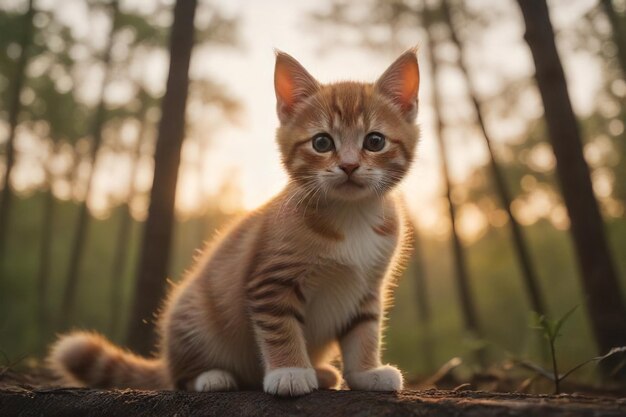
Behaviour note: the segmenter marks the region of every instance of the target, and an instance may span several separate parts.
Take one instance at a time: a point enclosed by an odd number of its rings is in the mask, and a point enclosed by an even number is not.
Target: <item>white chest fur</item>
[[[384,215],[395,216],[393,212],[384,213],[381,207],[364,207],[364,209],[340,213],[336,218],[334,225],[344,238],[333,244],[323,258],[332,265],[326,267],[322,267],[308,278],[312,297],[307,306],[307,343],[322,344],[334,338],[338,332],[357,312],[361,301],[369,292],[378,287],[389,264],[398,240],[397,233],[380,233],[380,226],[385,223]]]
[[[380,227],[387,221],[386,216],[396,216],[393,212],[385,213],[382,207],[374,206],[340,213],[337,220],[338,227],[343,236],[342,240],[336,243],[330,254],[331,258],[340,263],[349,266],[362,273],[367,271],[383,262],[387,262],[392,255],[397,241],[396,233],[388,234],[380,234]]]

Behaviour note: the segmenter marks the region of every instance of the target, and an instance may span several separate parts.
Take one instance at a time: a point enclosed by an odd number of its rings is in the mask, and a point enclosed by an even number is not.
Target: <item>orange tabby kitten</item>
[[[341,353],[343,379],[352,390],[401,391],[404,380],[399,369],[380,363],[381,335],[388,287],[406,246],[404,222],[397,202],[390,192],[408,171],[419,135],[415,124],[419,76],[415,49],[402,54],[374,84],[351,82],[320,84],[292,57],[279,51],[276,56],[275,85],[279,123],[277,139],[290,182],[277,197],[239,221],[209,248],[183,282],[172,291],[161,314],[159,357],[152,359],[140,357],[114,346],[97,334],[80,332],[64,335],[52,348],[48,363],[67,383],[95,387],[116,387],[210,391],[261,388],[271,394],[296,396],[321,388],[338,388],[342,376],[330,363]]]

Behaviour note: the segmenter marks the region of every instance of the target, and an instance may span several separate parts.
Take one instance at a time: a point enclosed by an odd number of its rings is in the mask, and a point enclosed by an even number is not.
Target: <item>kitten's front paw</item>
[[[389,365],[379,367],[365,371],[346,373],[345,379],[351,390],[378,391],[392,391],[394,392],[401,391],[403,387],[403,378],[401,372],[396,368]]]
[[[198,392],[221,391],[230,391],[237,390],[237,384],[233,376],[229,372],[217,369],[215,369],[202,373],[194,380],[194,390]]]
[[[269,371],[264,378],[264,391],[270,394],[282,396],[298,396],[307,394],[318,388],[318,384],[315,370],[311,368],[297,368],[279,368]]]

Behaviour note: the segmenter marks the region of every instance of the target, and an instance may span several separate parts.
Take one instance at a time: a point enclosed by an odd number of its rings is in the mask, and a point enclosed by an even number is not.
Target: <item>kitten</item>
[[[290,182],[279,195],[235,224],[205,252],[187,277],[171,292],[161,312],[159,357],[148,360],[114,346],[96,333],[76,332],[61,337],[51,350],[48,363],[69,384],[103,387],[213,391],[262,388],[268,393],[286,396],[302,395],[319,388],[337,388],[341,382],[340,372],[330,364],[341,353],[343,379],[352,390],[400,391],[404,382],[400,370],[380,362],[382,323],[390,284],[406,249],[406,229],[400,207],[390,192],[406,173],[413,158],[418,135],[416,124],[419,72],[415,49],[402,54],[374,84],[351,82],[320,84],[291,56],[277,51],[275,73],[278,119],[277,141]]]

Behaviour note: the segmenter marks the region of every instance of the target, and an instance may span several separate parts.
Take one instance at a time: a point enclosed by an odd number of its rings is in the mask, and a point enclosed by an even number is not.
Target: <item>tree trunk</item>
[[[99,103],[95,115],[91,131],[92,139],[90,154],[91,164],[89,169],[85,196],[80,206],[71,250],[67,276],[63,296],[60,325],[64,327],[70,325],[75,308],[78,280],[88,232],[89,220],[89,214],[88,201],[92,186],[97,159],[97,155],[102,141],[102,133],[105,115],[105,103],[104,94],[112,73],[111,62],[111,54],[118,15],[118,0],[113,0],[110,5],[111,9],[111,29],[103,58],[104,76],[100,89]]]
[[[197,0],[177,0],[174,9],[174,22],[171,30],[170,47],[170,64],[166,90],[162,103],[162,114],[160,122],[155,154],[154,175],[149,210],[145,228],[130,323],[127,336],[129,345],[139,353],[146,354],[154,347],[155,337],[153,317],[164,295],[169,264],[174,218],[176,188],[185,124],[185,114],[189,80],[188,72],[194,37],[194,20]]]
[[[20,55],[16,64],[15,77],[12,91],[9,101],[9,115],[8,120],[9,128],[9,132],[6,144],[6,155],[4,173],[4,185],[2,189],[0,203],[0,278],[4,276],[5,246],[8,239],[8,232],[9,218],[12,200],[12,195],[10,185],[10,181],[11,175],[15,161],[15,141],[16,131],[22,106],[21,101],[21,93],[26,80],[26,70],[29,58],[29,50],[31,45],[34,30],[33,23],[33,17],[35,13],[34,6],[34,0],[29,0],[28,4],[28,8],[24,16],[24,23],[22,35],[20,42]]]
[[[612,347],[626,345],[626,313],[616,272],[605,235],[603,223],[593,190],[588,166],[583,156],[583,148],[578,124],[571,105],[563,70],[554,39],[554,34],[545,0],[518,0],[526,26],[525,39],[530,48],[536,69],[535,78],[543,101],[545,117],[551,142],[556,159],[556,171],[571,223],[570,231],[573,239],[585,294],[584,298],[590,316],[593,332],[600,352],[606,352]]]
[[[431,307],[429,301],[427,289],[426,276],[424,265],[424,261],[420,239],[416,226],[413,226],[414,234],[413,256],[414,260],[415,276],[415,296],[418,315],[418,320],[425,326],[431,319]]]
[[[536,272],[521,228],[511,210],[511,194],[499,164],[492,149],[492,140],[488,132],[483,118],[482,107],[479,101],[477,92],[471,80],[466,62],[463,54],[464,50],[453,23],[448,0],[442,0],[441,4],[443,17],[450,30],[450,36],[452,41],[456,46],[459,52],[458,66],[465,79],[469,95],[475,111],[477,122],[483,135],[490,159],[490,165],[497,192],[502,206],[507,214],[519,266],[523,274],[525,287],[533,310],[542,315],[546,314],[545,303],[539,286]]]
[[[613,41],[616,47],[619,61],[622,71],[622,77],[626,80],[626,30],[623,25],[617,12],[614,8],[611,0],[601,0],[603,8],[611,24]]]
[[[422,358],[422,362],[426,364],[425,371],[429,372],[432,371],[435,363],[432,340],[431,321],[431,307],[428,294],[426,271],[424,267],[425,263],[419,233],[416,225],[412,225],[414,245],[413,246],[413,264],[415,271],[414,275],[415,291],[415,297],[418,320],[423,334],[420,340],[420,355]]]
[[[199,145],[197,164],[198,186],[198,193],[201,197],[203,199],[205,195],[203,182],[205,170],[204,159],[208,145],[208,141],[205,137],[204,139],[198,139]],[[208,219],[207,208],[203,201],[200,203],[203,205],[201,215],[195,220],[198,222],[198,226],[196,230],[196,236],[197,246],[201,248],[203,247],[209,234],[208,225]]]
[[[429,57],[431,63],[433,86],[433,104],[436,121],[436,128],[442,166],[442,175],[444,180],[446,196],[448,202],[452,236],[456,283],[460,299],[465,329],[474,337],[482,337],[482,332],[470,287],[464,249],[458,233],[456,218],[456,208],[451,198],[451,183],[447,161],[447,154],[445,142],[443,135],[444,131],[444,125],[442,117],[442,105],[436,84],[436,80],[438,72],[438,64],[434,50],[436,45],[433,39],[431,13],[430,6],[426,6],[423,11],[424,23],[427,33]],[[482,363],[482,354],[478,358]]]
[[[142,111],[139,117],[141,125],[138,134],[136,146],[134,151],[129,183],[127,202],[120,209],[120,221],[115,248],[115,255],[113,263],[112,273],[110,307],[111,311],[110,334],[117,335],[120,328],[121,316],[121,310],[120,305],[122,298],[122,291],[121,291],[127,256],[132,230],[132,218],[130,210],[130,205],[135,192],[135,181],[141,153],[145,128],[147,122],[145,118],[145,111]]]
[[[51,321],[49,317],[48,304],[49,294],[48,294],[51,270],[51,251],[53,232],[55,202],[52,187],[49,170],[47,170],[48,180],[47,190],[45,191],[42,212],[42,224],[38,273],[37,298],[38,320],[39,330],[40,346],[45,346],[50,330]]]

